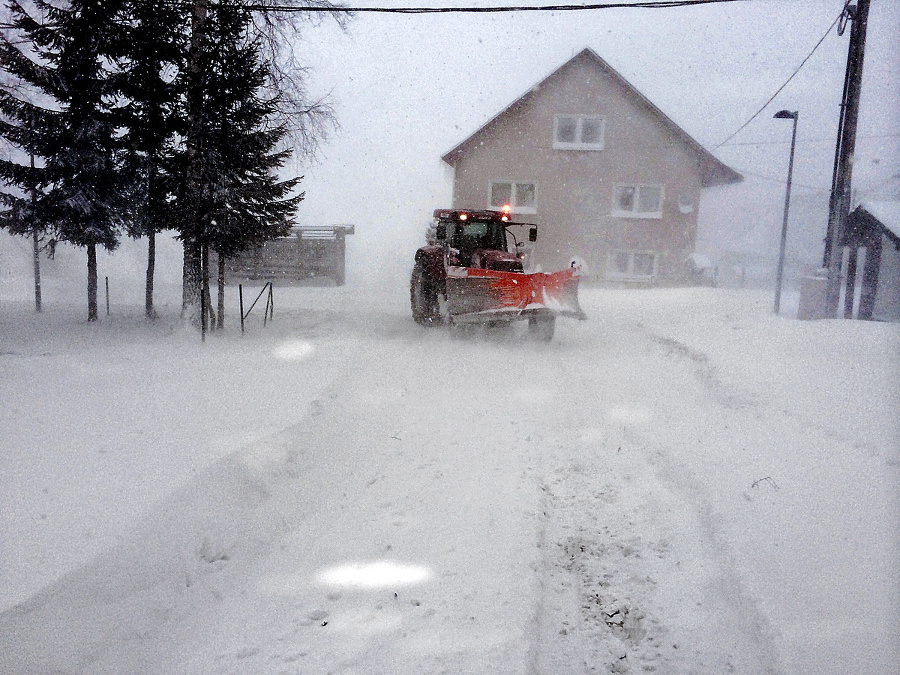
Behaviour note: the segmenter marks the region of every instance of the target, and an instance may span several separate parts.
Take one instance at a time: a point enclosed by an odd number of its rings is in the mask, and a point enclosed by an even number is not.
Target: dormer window
[[[604,146],[604,135],[605,123],[603,118],[598,116],[578,115],[555,115],[554,120],[554,137],[553,148],[561,150],[584,150],[591,151],[602,150]]]

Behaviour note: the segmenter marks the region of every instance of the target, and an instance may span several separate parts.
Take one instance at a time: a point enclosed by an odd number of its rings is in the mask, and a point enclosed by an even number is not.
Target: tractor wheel
[[[436,325],[441,323],[441,318],[437,290],[434,283],[428,276],[421,265],[417,264],[413,271],[410,284],[410,296],[413,319],[420,325]]]
[[[533,339],[540,342],[550,342],[553,338],[555,327],[555,317],[551,315],[542,316],[542,315],[529,317],[528,322],[528,328],[529,336]]]

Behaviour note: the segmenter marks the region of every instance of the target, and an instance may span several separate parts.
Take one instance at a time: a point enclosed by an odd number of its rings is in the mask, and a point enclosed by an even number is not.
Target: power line
[[[716,148],[725,146],[730,147],[755,146],[778,145],[789,145],[791,141],[759,141],[755,142],[745,142],[721,144]],[[857,139],[866,139],[895,138],[900,137],[900,133],[887,133],[883,134],[874,134],[858,135]],[[806,139],[797,139],[796,144],[821,143],[827,142],[832,143],[834,139],[830,138],[806,138]]]
[[[713,148],[714,151],[727,143],[751,123],[779,94],[798,73],[819,47],[844,14],[844,8],[841,12],[834,20],[825,33],[816,44],[811,51],[803,60],[789,77],[763,105],[757,112],[752,115],[749,119],[727,138]]]
[[[738,168],[734,170],[743,175],[753,177],[771,182],[777,183],[782,185],[786,185],[786,180],[783,178],[778,178]],[[807,185],[794,181],[792,186],[803,188],[817,193],[826,194],[830,194],[830,189],[817,186]]]
[[[744,2],[749,0],[650,0],[643,2],[604,3],[584,4],[497,6],[478,7],[458,6],[436,7],[379,7],[313,6],[251,4],[247,6],[250,10],[263,12],[308,13],[386,13],[409,14],[458,13],[477,13],[571,11],[587,11],[611,9],[654,9],[675,8],[732,2]]]
[[[584,4],[531,5],[471,7],[467,6],[423,7],[385,7],[381,6],[361,7],[352,7],[337,5],[281,5],[261,3],[250,3],[243,7],[252,11],[266,13],[384,13],[407,14],[464,13],[552,12],[589,11],[612,9],[655,9],[676,8],[736,2],[746,2],[750,0],[647,0],[642,2],[615,2]],[[194,7],[190,2],[175,2],[183,7]],[[0,24],[0,28],[10,29],[17,27],[10,24]],[[211,9],[215,8],[216,2],[208,2],[207,7]]]
[[[735,171],[744,175],[782,185],[786,185],[785,179],[745,170],[740,168],[735,168]],[[891,182],[900,179],[900,173],[896,173],[872,186],[865,187],[862,191],[867,192],[877,191]],[[831,193],[831,189],[817,186],[800,183],[793,181],[792,183],[793,187],[799,187],[814,192],[818,194],[827,195]]]

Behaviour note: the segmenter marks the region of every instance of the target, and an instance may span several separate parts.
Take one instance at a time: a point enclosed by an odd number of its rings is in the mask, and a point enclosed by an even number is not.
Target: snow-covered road
[[[800,323],[767,315],[767,295],[712,290],[584,291],[589,323],[560,322],[552,345],[531,344],[516,333],[469,338],[415,327],[402,303],[360,297],[351,289],[291,289],[279,296],[276,323],[245,335],[214,336],[202,349],[176,331],[135,349],[133,325],[105,324],[95,346],[32,332],[3,345],[10,373],[3,394],[17,392],[14,370],[34,366],[38,353],[76,389],[96,387],[96,379],[71,375],[72,357],[128,380],[136,363],[150,395],[134,424],[153,417],[158,433],[142,440],[122,429],[98,442],[94,417],[115,420],[129,408],[111,395],[56,434],[57,452],[110,473],[91,484],[101,494],[78,517],[94,531],[116,506],[134,516],[106,529],[112,545],[83,566],[77,550],[62,556],[68,575],[0,616],[0,670],[8,672],[133,673],[723,673],[889,673],[898,655],[898,524],[897,327],[853,322]],[[27,463],[34,429],[24,428],[2,462],[31,481],[59,480],[54,471]],[[12,545],[28,553],[29,508],[16,503]],[[163,392],[193,387],[207,378],[216,401],[184,397],[162,404]],[[29,393],[62,410],[83,391],[55,394],[50,387]],[[159,455],[172,456],[187,474],[158,476]],[[65,504],[80,486],[44,485]],[[169,362],[165,384],[145,375]],[[4,492],[15,495],[15,477],[4,479]],[[141,487],[149,474],[158,477],[152,490]],[[184,429],[201,418],[201,433]],[[126,455],[132,478],[121,476]]]

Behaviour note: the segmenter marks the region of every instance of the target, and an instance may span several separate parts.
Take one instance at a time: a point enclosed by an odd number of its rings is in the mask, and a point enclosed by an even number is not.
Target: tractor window
[[[480,239],[486,235],[488,230],[488,224],[483,222],[468,222],[462,225],[462,232],[463,236],[479,238]]]
[[[462,251],[473,251],[478,248],[482,248],[506,251],[506,243],[505,230],[501,223],[482,221],[470,221],[463,223],[458,223],[454,226],[449,245]]]

